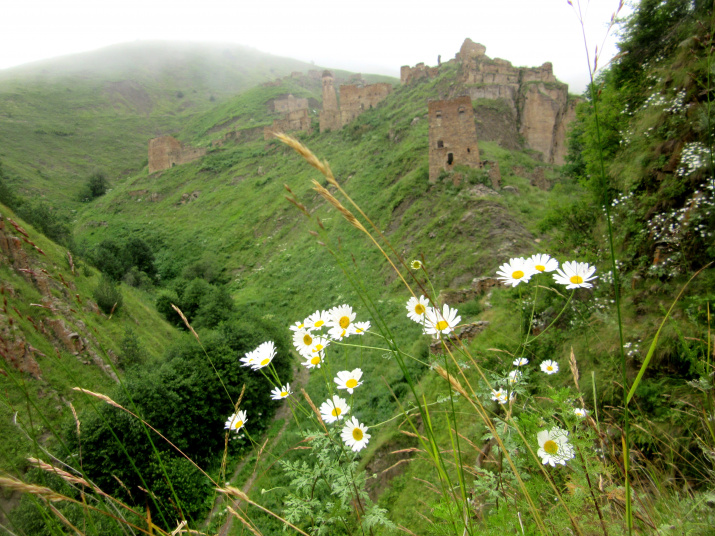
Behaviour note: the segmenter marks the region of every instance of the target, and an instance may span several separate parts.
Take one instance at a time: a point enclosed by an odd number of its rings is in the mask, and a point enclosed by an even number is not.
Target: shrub
[[[122,305],[123,299],[121,291],[117,283],[105,275],[103,275],[93,294],[94,299],[100,309],[106,314],[111,314],[118,311]]]
[[[84,202],[91,201],[105,194],[108,188],[109,184],[104,174],[100,172],[96,172],[89,178],[80,192],[79,196],[79,200]]]

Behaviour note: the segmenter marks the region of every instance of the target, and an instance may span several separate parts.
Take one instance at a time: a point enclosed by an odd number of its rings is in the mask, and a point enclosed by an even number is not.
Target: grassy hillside
[[[22,472],[27,465],[26,457],[38,454],[38,448],[55,448],[63,426],[72,418],[70,403],[80,412],[87,403],[73,391],[73,387],[105,392],[115,385],[122,368],[119,363],[128,331],[149,361],[157,361],[163,354],[163,349],[177,336],[176,331],[160,318],[146,295],[128,286],[122,286],[123,306],[111,317],[100,312],[92,297],[100,279],[98,272],[77,258],[71,268],[67,251],[38,233],[4,206],[0,206],[4,229],[0,229],[3,240],[24,235],[9,222],[14,220],[35,246],[18,239],[19,249],[0,251],[0,277],[3,301],[0,331],[4,360],[0,384],[3,395],[0,399],[0,432],[7,441],[0,442],[0,470],[13,473]]]
[[[298,71],[306,72],[315,66],[289,59],[271,56],[246,47],[179,43],[137,42],[0,71],[0,159],[22,193],[34,196],[47,196],[55,204],[74,206],[82,184],[93,171],[103,171],[114,185],[146,164],[147,141],[153,137],[177,132],[190,115],[209,109],[229,97],[260,83]]]

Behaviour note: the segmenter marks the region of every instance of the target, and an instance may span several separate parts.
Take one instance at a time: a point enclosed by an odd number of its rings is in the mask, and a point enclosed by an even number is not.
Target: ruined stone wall
[[[450,100],[432,101],[428,103],[429,129],[429,181],[435,182],[442,171],[450,171],[455,165],[466,165],[472,167],[480,167],[480,161],[474,115],[470,96],[463,96]]]
[[[435,78],[439,73],[439,67],[429,67],[422,63],[418,63],[414,68],[406,65],[401,67],[401,84],[408,84],[416,80]]]
[[[170,168],[174,166],[190,162],[203,156],[207,153],[205,148],[195,148],[190,146],[186,146],[171,136],[163,136],[149,140],[148,148],[149,172],[150,173]]]
[[[264,127],[264,140],[272,139],[277,132],[304,131],[312,134],[312,125],[307,109],[303,109],[290,112],[285,115],[283,119],[278,119],[274,120],[272,125]]]
[[[574,115],[568,111],[574,106],[569,102],[567,85],[560,82],[554,77],[552,64],[548,62],[539,67],[515,67],[509,62],[500,58],[492,59],[486,56],[484,47],[467,39],[458,55],[460,63],[458,79],[472,99],[500,99],[506,102],[513,112],[516,123],[516,129],[523,139],[525,147],[541,152],[544,162],[562,164],[566,152],[565,141],[567,125]]]
[[[275,99],[273,102],[273,111],[279,113],[288,113],[303,109],[307,110],[309,106],[307,98],[295,98],[291,93],[287,97],[280,99]]]
[[[365,111],[374,107],[388,96],[392,91],[392,86],[388,83],[378,83],[361,87],[354,85],[344,85],[340,87],[340,112],[341,128],[356,118]]]

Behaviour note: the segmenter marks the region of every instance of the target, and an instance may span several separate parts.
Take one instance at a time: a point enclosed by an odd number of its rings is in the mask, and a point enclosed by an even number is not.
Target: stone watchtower
[[[474,115],[470,96],[463,96],[451,100],[433,101],[428,103],[429,121],[429,182],[435,182],[442,171],[451,171],[455,165],[464,165],[476,168],[480,166],[480,160]]]
[[[341,128],[340,117],[336,92],[334,86],[334,79],[333,75],[329,70],[324,70],[322,76],[322,110],[319,117],[320,125],[320,132],[322,133],[328,130],[338,130]]]

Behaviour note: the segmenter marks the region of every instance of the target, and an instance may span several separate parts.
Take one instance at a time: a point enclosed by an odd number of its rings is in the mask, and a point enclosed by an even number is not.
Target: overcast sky
[[[348,2],[337,0],[171,0],[0,0],[0,69],[47,58],[92,50],[113,44],[141,40],[170,40],[236,43],[253,47],[264,52],[316,63],[321,66],[399,76],[399,66],[422,62],[435,66],[438,54],[445,61],[453,57],[466,37],[487,46],[487,56],[504,58],[519,66],[536,66],[551,60],[556,77],[569,84],[571,92],[579,93],[584,89],[588,74],[580,25],[574,11],[565,0],[364,0]],[[617,7],[618,0],[580,0],[586,16],[590,51],[602,44],[610,17]],[[605,63],[615,52],[615,36],[606,41],[601,63]]]

